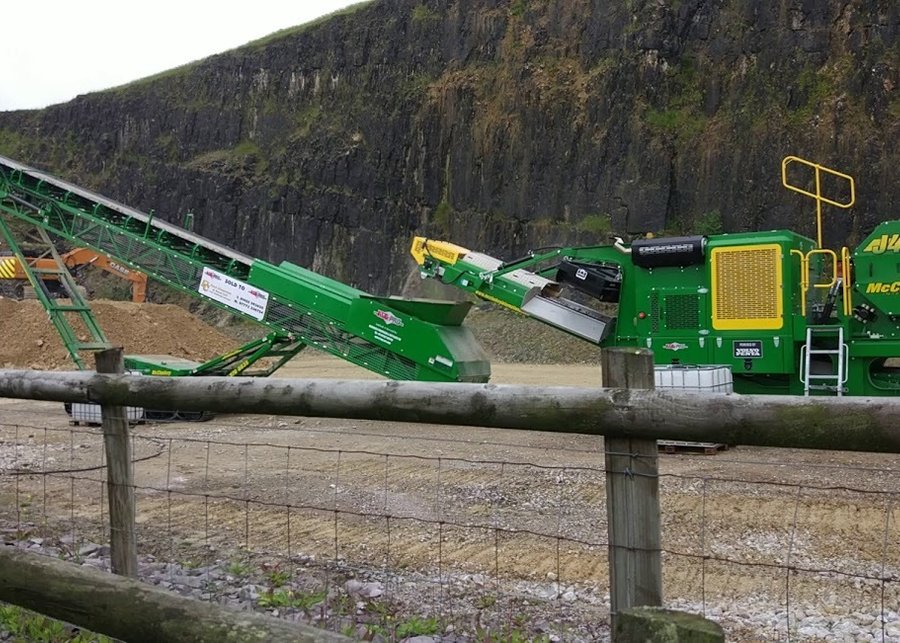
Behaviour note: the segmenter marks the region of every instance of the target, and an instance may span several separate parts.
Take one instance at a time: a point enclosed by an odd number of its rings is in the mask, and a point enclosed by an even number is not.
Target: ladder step
[[[819,390],[835,392],[844,390],[843,387],[832,385],[824,385],[820,384],[818,385],[809,385],[809,390]]]
[[[804,356],[802,362],[805,387],[805,394],[809,395],[811,391],[827,391],[841,397],[845,391],[843,386],[846,376],[844,333],[844,326],[835,326],[807,326],[806,331],[806,340],[804,348]],[[838,356],[833,367],[837,372],[815,374],[811,372],[814,355]],[[830,348],[814,348],[814,339],[817,346],[833,346]],[[834,382],[814,384],[814,381]]]

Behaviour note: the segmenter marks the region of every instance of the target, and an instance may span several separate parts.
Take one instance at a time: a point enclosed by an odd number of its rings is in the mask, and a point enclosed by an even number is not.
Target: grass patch
[[[0,629],[10,634],[10,640],[49,643],[112,643],[112,639],[105,636],[82,630],[78,630],[62,622],[12,605],[0,604]]]
[[[612,222],[609,214],[595,214],[587,216],[578,222],[577,229],[581,231],[597,235],[604,235],[612,232]]]
[[[518,18],[524,16],[528,8],[528,0],[514,0],[511,4],[509,10],[509,15],[512,17],[516,17]]]
[[[822,110],[825,102],[834,92],[834,86],[832,80],[827,73],[806,67],[797,77],[790,90],[796,97],[793,108],[789,106],[787,112],[787,117],[789,124],[796,126],[807,123]]]
[[[294,141],[308,137],[313,132],[314,126],[319,120],[322,113],[322,107],[318,104],[309,104],[295,115],[296,126],[290,136],[290,140]]]
[[[715,235],[723,233],[724,226],[721,214],[718,210],[713,210],[703,214],[696,219],[694,223],[694,233],[701,235]]]
[[[411,17],[414,24],[419,24],[431,22],[439,20],[441,18],[440,14],[424,4],[414,6]]]
[[[704,92],[702,87],[703,75],[699,73],[692,58],[684,58],[678,66],[670,68],[667,74],[668,100],[666,105],[658,108],[649,108],[644,115],[644,121],[652,128],[671,135],[683,141],[695,138],[706,128],[708,118],[703,112],[703,104]]]
[[[426,636],[435,634],[439,631],[440,627],[439,621],[433,617],[423,618],[414,616],[407,620],[397,624],[395,633],[397,637],[401,639],[418,636]]]
[[[338,16],[349,15],[357,12],[372,4],[376,0],[364,0],[322,16],[304,24],[286,28],[275,32],[258,40],[252,41],[236,49],[257,49],[262,48],[269,44],[287,37],[296,35],[323,24]]]
[[[0,129],[0,154],[14,158],[27,155],[27,151],[30,146],[30,140],[16,131],[4,129]]]
[[[443,233],[449,233],[450,224],[450,220],[454,212],[453,208],[448,201],[445,199],[439,203],[434,212],[433,221],[435,226]]]
[[[274,589],[260,596],[258,600],[258,605],[265,608],[272,607],[276,608],[285,607],[300,609],[307,613],[313,607],[325,601],[327,595],[326,591],[308,592],[294,592],[293,590],[281,588],[283,589]]]

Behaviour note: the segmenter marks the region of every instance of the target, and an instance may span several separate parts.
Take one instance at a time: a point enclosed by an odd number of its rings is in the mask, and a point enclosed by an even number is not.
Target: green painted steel
[[[262,338],[254,340],[234,350],[201,363],[190,360],[169,356],[125,355],[125,367],[128,372],[158,376],[193,376],[198,375],[221,376],[267,376],[271,374],[300,352],[306,346],[303,342],[277,332],[272,332]],[[247,370],[266,359],[270,362],[263,368],[254,372]]]
[[[292,340],[326,352],[390,378],[408,380],[484,382],[490,378],[489,361],[469,329],[460,325],[468,305],[453,306],[454,313],[439,321],[447,306],[435,302],[378,298],[288,262],[277,266],[258,260],[156,218],[152,211],[148,215],[7,158],[0,157],[0,214],[26,221],[73,243],[103,252],[163,283],[256,322]]]
[[[422,273],[602,346],[636,346],[652,348],[656,364],[727,365],[732,370],[736,392],[802,395],[807,392],[804,382],[811,374],[809,395],[833,395],[900,396],[900,221],[883,222],[852,254],[845,274],[841,254],[818,250],[814,241],[790,231],[755,232],[667,239],[652,239],[604,246],[559,248],[506,262],[449,243],[415,238],[412,250]],[[831,277],[842,278],[831,286]]]
[[[44,280],[22,251],[13,232],[0,215],[0,233],[17,259],[37,298],[47,312],[51,322],[59,334],[70,357],[79,369],[85,369],[84,353],[107,349],[112,346],[101,329],[90,307],[80,292],[64,261],[59,255],[45,231],[41,229],[39,234],[45,248],[45,256],[53,259],[57,265],[53,272],[67,294],[67,299],[61,301],[49,293]],[[73,326],[73,321],[79,327]]]

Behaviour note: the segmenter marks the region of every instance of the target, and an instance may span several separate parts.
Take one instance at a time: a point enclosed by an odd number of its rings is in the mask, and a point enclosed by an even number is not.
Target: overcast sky
[[[77,95],[120,85],[236,47],[284,28],[298,25],[352,4],[359,0],[155,0],[151,2],[129,2],[121,0],[33,0],[4,2],[0,18],[0,111],[43,107],[70,100]]]

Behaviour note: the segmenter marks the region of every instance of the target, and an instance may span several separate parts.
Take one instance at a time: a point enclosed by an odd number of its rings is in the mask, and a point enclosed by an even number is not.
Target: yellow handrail
[[[851,277],[851,258],[849,249],[846,246],[841,249],[841,270],[843,294],[843,308],[845,316],[850,316],[852,309],[852,304],[851,300],[852,294],[852,290],[850,281]]]
[[[782,182],[784,187],[808,197],[813,198],[816,202],[817,224],[817,247],[822,248],[822,203],[845,209],[850,208],[855,202],[855,182],[851,176],[796,156],[787,156],[782,161]],[[823,172],[849,181],[850,195],[848,202],[839,202],[823,196],[821,192],[821,176]],[[789,183],[787,175],[789,165],[796,162],[814,169],[815,187],[815,192],[811,192],[801,187]]]
[[[806,312],[806,295],[808,288],[808,270],[806,257],[804,253],[797,249],[791,249],[790,251],[791,255],[798,255],[800,258],[800,274],[801,296],[801,313],[805,318]]]
[[[797,249],[791,249],[790,254],[800,256],[801,313],[805,318],[806,312],[806,296],[810,286],[809,272],[810,268],[810,258],[815,255],[825,255],[831,257],[831,279],[826,282],[819,282],[811,284],[813,288],[830,288],[834,286],[838,278],[837,267],[838,263],[837,255],[833,250],[818,248],[805,253]],[[849,295],[846,275],[848,271],[846,260],[841,268],[841,274],[843,278],[844,299],[845,313]],[[846,253],[849,261],[849,254],[846,248],[842,251]]]

